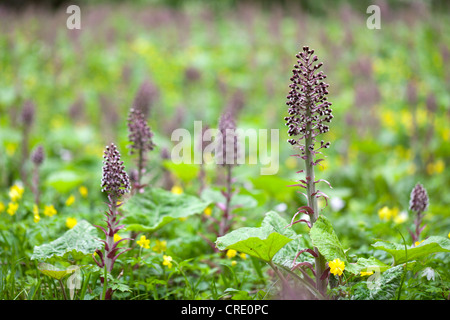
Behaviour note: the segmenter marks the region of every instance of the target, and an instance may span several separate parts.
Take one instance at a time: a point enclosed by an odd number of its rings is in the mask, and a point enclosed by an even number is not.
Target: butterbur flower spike
[[[413,189],[410,196],[410,203],[409,209],[416,213],[416,217],[414,221],[415,227],[415,232],[410,231],[411,237],[414,245],[419,239],[421,233],[425,227],[425,225],[421,226],[423,218],[423,214],[428,208],[429,202],[429,198],[426,190],[419,182]]]
[[[413,188],[413,189],[410,196],[410,209],[418,214],[420,214],[427,210],[429,204],[429,200],[427,192],[425,188],[419,183]]]
[[[103,169],[103,174],[101,186],[103,192],[107,193],[108,199],[108,209],[105,214],[107,227],[97,226],[105,235],[105,240],[101,240],[104,244],[104,254],[99,250],[96,251],[100,260],[98,260],[93,256],[94,260],[100,268],[106,268],[107,272],[111,273],[115,262],[118,257],[125,252],[132,248],[119,249],[118,244],[122,241],[131,239],[122,237],[119,241],[114,241],[114,235],[125,226],[119,224],[123,217],[119,217],[118,209],[121,204],[120,200],[123,195],[130,192],[130,184],[128,175],[125,170],[120,154],[115,145],[113,144],[106,147],[104,154]],[[108,289],[104,297],[111,298],[113,290]],[[106,291],[107,281],[103,278],[103,284]]]
[[[221,117],[219,121],[219,129],[220,135],[218,141],[217,156],[217,162],[223,166],[232,166],[237,165],[238,153],[239,152],[237,135],[236,132],[236,125],[232,112],[225,112]]]
[[[129,115],[128,120],[129,140],[131,144],[128,146],[131,155],[136,154],[138,155],[137,162],[137,170],[136,185],[139,190],[142,186],[141,185],[142,174],[144,173],[147,159],[146,158],[146,152],[153,150],[155,146],[152,140],[153,134],[150,129],[145,118],[144,114],[139,110],[135,109],[131,109]]]

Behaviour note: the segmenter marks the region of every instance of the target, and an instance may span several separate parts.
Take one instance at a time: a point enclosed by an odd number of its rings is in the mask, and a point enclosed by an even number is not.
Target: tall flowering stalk
[[[152,140],[153,134],[150,129],[148,125],[144,115],[140,110],[132,108],[129,113],[128,122],[129,136],[129,140],[131,144],[128,146],[130,150],[130,155],[137,154],[137,171],[136,184],[135,186],[137,190],[142,190],[142,177],[145,172],[146,162],[147,162],[146,153],[149,151],[153,150],[155,146]]]
[[[414,221],[415,228],[414,232],[410,231],[412,239],[414,245],[419,241],[420,235],[426,225],[421,226],[424,214],[427,209],[429,204],[429,200],[427,192],[425,188],[419,183],[413,188],[410,197],[410,205],[409,209],[417,214]]]
[[[108,201],[107,203],[108,209],[105,214],[106,218],[107,227],[95,226],[102,230],[105,235],[106,239],[101,241],[104,243],[104,253],[100,250],[96,250],[96,254],[100,257],[100,262],[96,259],[94,253],[93,258],[99,267],[105,269],[105,273],[103,279],[103,299],[111,299],[113,292],[111,288],[107,289],[107,273],[111,274],[115,262],[118,257],[125,252],[132,248],[126,248],[121,251],[118,245],[121,241],[128,240],[130,238],[122,238],[118,241],[114,241],[114,235],[125,226],[119,225],[120,221],[124,218],[119,216],[118,208],[121,206],[121,199],[123,195],[130,192],[130,184],[128,175],[124,169],[123,161],[120,160],[120,154],[115,145],[112,144],[106,147],[104,154],[102,184],[101,182],[102,191],[107,194]]]
[[[39,179],[39,168],[42,164],[44,160],[44,153],[43,146],[39,145],[33,152],[31,155],[31,159],[33,163],[34,166],[33,173],[32,190],[34,194],[35,200],[35,204],[39,206],[40,200]]]
[[[221,117],[219,121],[219,129],[218,146],[216,156],[217,163],[226,169],[226,190],[222,192],[225,197],[226,202],[220,209],[224,212],[219,224],[219,236],[224,235],[230,229],[232,217],[231,210],[231,200],[233,195],[232,188],[232,168],[237,165],[238,151],[238,143],[236,131],[236,125],[234,117],[231,112],[225,112]]]
[[[293,74],[291,78],[290,90],[287,96],[288,115],[285,119],[290,139],[287,141],[301,152],[296,156],[305,161],[305,170],[301,170],[297,173],[305,172],[305,179],[300,180],[300,183],[295,185],[306,189],[305,196],[307,200],[307,206],[300,207],[293,219],[291,225],[298,222],[307,222],[311,228],[319,216],[319,211],[317,199],[322,197],[326,200],[327,196],[315,187],[319,181],[326,181],[322,179],[316,181],[314,167],[324,159],[316,159],[316,155],[320,153],[320,149],[329,147],[330,143],[322,140],[317,144],[317,136],[329,131],[328,123],[333,119],[331,103],[327,101],[327,89],[329,85],[323,82],[326,76],[320,69],[323,63],[316,63],[318,59],[313,50],[306,46],[296,55],[298,63],[294,65]],[[307,249],[300,252],[310,252],[315,258],[315,265],[316,287],[322,293],[326,292],[327,284],[325,259],[315,247],[314,250]],[[295,217],[302,212],[310,216],[310,221],[298,220],[294,222]]]

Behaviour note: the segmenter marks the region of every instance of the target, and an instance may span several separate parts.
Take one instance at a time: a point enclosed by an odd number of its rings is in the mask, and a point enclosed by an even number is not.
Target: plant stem
[[[67,298],[64,286],[61,279],[58,280],[61,287],[61,289],[63,293],[64,299],[67,300]]]
[[[102,299],[100,300],[105,300],[106,296],[107,286],[107,268],[105,263],[104,271],[103,280],[103,284]]]
[[[315,196],[316,191],[315,188],[314,159],[314,155],[310,149],[310,145],[314,145],[314,140],[312,136],[313,131],[310,123],[308,123],[306,128],[305,147],[305,153],[306,157],[305,162],[306,174],[307,190],[308,206],[313,210],[313,214],[310,215],[311,219],[311,228],[317,220],[319,216],[319,212],[318,208],[317,199]],[[327,286],[327,279],[321,280],[321,277],[325,270],[325,259],[318,250],[317,248],[313,248],[317,255],[315,259],[316,287],[323,296],[326,292]],[[311,106],[306,109],[306,114],[307,118],[311,118]]]

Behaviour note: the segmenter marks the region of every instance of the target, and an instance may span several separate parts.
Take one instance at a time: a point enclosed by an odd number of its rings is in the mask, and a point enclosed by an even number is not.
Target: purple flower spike
[[[142,112],[136,109],[131,109],[129,115],[128,119],[129,139],[131,143],[129,146],[131,155],[137,152],[145,152],[153,150],[155,146],[152,140],[153,134],[150,129],[146,121]]]
[[[230,166],[237,165],[238,151],[238,144],[236,130],[236,126],[233,114],[229,112],[225,112],[222,116],[219,121],[219,129],[220,133],[218,141],[217,157],[218,163],[224,166]]]
[[[411,210],[419,214],[427,210],[429,202],[429,200],[427,192],[425,188],[419,183],[418,183],[413,189],[411,193],[410,200],[410,210]]]
[[[288,142],[293,145],[298,144],[300,139],[314,138],[318,135],[329,131],[329,126],[325,123],[329,123],[333,117],[330,107],[331,103],[327,101],[327,89],[329,85],[321,81],[327,77],[322,71],[316,72],[323,64],[322,62],[315,64],[318,59],[316,55],[313,56],[314,51],[305,46],[301,52],[296,55],[298,64],[294,65],[293,75],[290,79],[292,82],[286,103],[289,107],[288,112],[289,116],[285,117],[286,124],[289,128],[288,135],[298,138],[289,139]],[[310,145],[305,147],[311,148]]]
[[[117,149],[113,142],[111,145],[106,147],[104,154],[104,161],[102,182],[101,186],[102,188],[102,192],[107,192],[110,197],[117,200],[126,193],[130,192],[130,184],[128,175],[124,169],[123,161],[120,160],[120,154]]]

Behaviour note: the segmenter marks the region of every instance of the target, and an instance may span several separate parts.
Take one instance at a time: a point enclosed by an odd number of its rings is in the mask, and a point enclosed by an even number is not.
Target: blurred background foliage
[[[146,82],[150,104],[149,123],[155,134],[156,149],[150,155],[151,184],[170,188],[176,183],[186,192],[195,194],[199,188],[196,165],[167,166],[167,152],[172,150],[171,132],[177,128],[186,128],[192,132],[194,119],[215,129],[222,110],[230,106],[238,110],[238,128],[280,129],[279,159],[281,168],[275,176],[260,176],[260,165],[242,165],[236,169],[236,183],[243,194],[251,195],[259,202],[257,207],[240,211],[238,225],[258,226],[264,212],[276,208],[289,220],[304,200],[295,189],[286,186],[300,178],[295,172],[303,167],[291,156],[294,152],[288,143],[284,121],[286,110],[285,102],[295,55],[303,45],[309,45],[323,61],[335,117],[330,132],[323,138],[331,143],[331,148],[325,150],[324,169],[318,167],[317,177],[329,180],[334,189],[322,188],[331,197],[324,212],[332,221],[344,245],[367,250],[375,238],[399,238],[395,225],[406,234],[414,219],[408,211],[410,191],[420,181],[430,194],[430,207],[426,217],[425,235],[447,235],[450,230],[450,173],[450,77],[448,70],[450,55],[450,20],[447,1],[180,1],[137,1],[77,1],[81,9],[81,30],[67,30],[65,2],[47,0],[48,8],[40,1],[3,1],[0,5],[0,184],[0,201],[7,204],[9,187],[20,179],[21,131],[20,114],[25,101],[32,100],[36,107],[36,118],[32,128],[29,149],[43,143],[47,156],[41,171],[44,201],[62,208],[71,191],[85,185],[91,193],[82,210],[84,218],[94,221],[91,215],[100,213],[102,205],[100,187],[102,153],[105,145],[113,141],[120,147],[127,168],[133,167],[133,158],[127,154],[127,114],[141,86]],[[366,27],[368,4],[378,4],[381,9],[381,30],[371,30]],[[207,169],[207,180],[210,185],[221,186],[221,171],[210,165]],[[407,218],[383,220],[377,213],[385,206]]]

